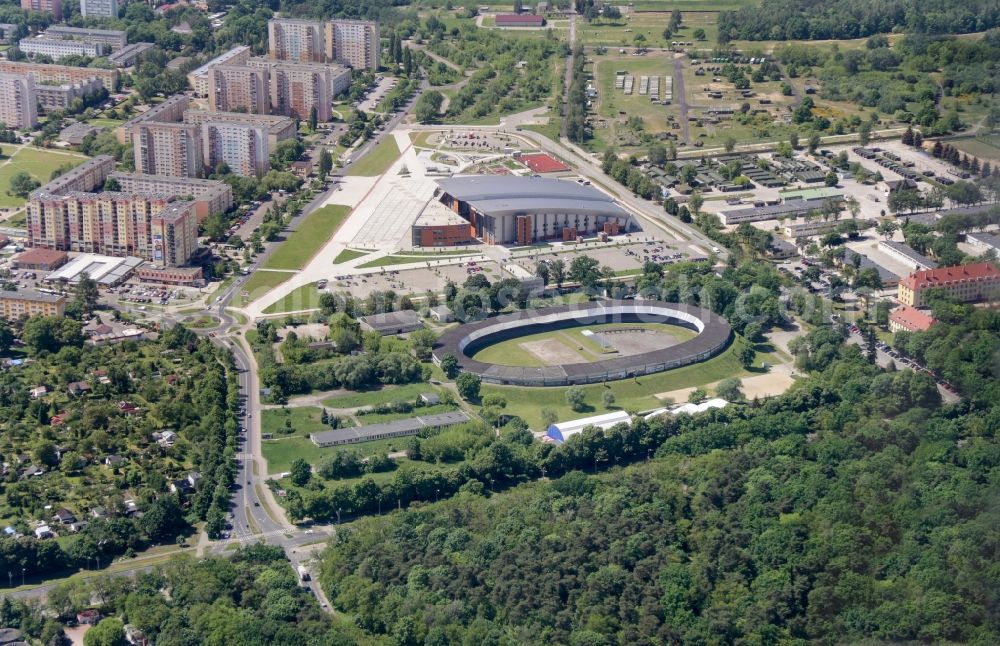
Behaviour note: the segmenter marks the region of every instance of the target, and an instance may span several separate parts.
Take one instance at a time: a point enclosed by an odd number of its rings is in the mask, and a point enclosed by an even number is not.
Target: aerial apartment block
[[[243,65],[251,56],[251,47],[242,45],[233,48],[206,63],[188,74],[188,81],[197,96],[203,97],[208,96],[208,75],[210,70],[216,66],[225,65]]]
[[[294,119],[279,115],[258,115],[239,112],[230,112],[195,110],[186,110],[183,115],[184,123],[201,124],[210,122],[247,124],[263,128],[267,134],[269,148],[274,149],[280,141],[297,138],[297,129]]]
[[[62,110],[70,107],[75,99],[82,98],[95,94],[104,88],[103,82],[99,78],[94,77],[87,80],[75,83],[54,85],[46,84],[35,84],[35,94],[37,103],[44,111]]]
[[[111,69],[89,68],[52,64],[36,63],[20,61],[19,62],[0,60],[0,73],[15,74],[25,74],[34,78],[36,87],[41,84],[74,84],[87,81],[93,78],[97,78],[101,80],[105,88],[110,92],[116,90],[119,79],[119,71]]]
[[[324,62],[325,52],[323,23],[316,21],[293,19],[273,19],[268,21],[268,45],[271,58],[283,61],[314,62]]]
[[[214,111],[243,111],[248,113],[261,115],[270,113],[269,82],[268,71],[264,69],[234,65],[218,65],[208,71],[208,94],[210,109]]]
[[[153,175],[164,175],[184,177],[200,177],[204,169],[203,147],[200,128],[196,125],[181,122],[184,112],[189,107],[190,99],[183,95],[175,95],[125,124],[119,130],[119,139],[122,143],[132,141],[135,166],[137,173]]]
[[[16,320],[21,317],[28,317],[37,315],[44,316],[63,316],[65,309],[66,297],[62,295],[43,293],[30,290],[14,291],[5,291],[0,291],[0,317],[9,320]]]
[[[172,195],[154,193],[88,192],[102,188],[113,169],[113,159],[107,156],[99,156],[31,193],[28,204],[27,227],[30,246],[39,248],[104,254],[114,256],[138,256],[161,266],[173,266],[185,264],[197,248],[197,219],[194,202],[175,199]]]
[[[21,0],[20,6],[24,10],[51,14],[56,22],[62,21],[62,11],[61,0]]]
[[[186,95],[175,95],[125,124],[118,131],[119,142],[133,142],[136,171],[140,174],[179,177],[198,177],[223,162],[236,174],[259,177],[268,171],[270,150],[280,141],[297,135],[295,121],[287,117],[234,112],[190,110],[191,101]],[[262,76],[268,77],[268,69],[243,67]],[[215,67],[210,74],[221,70]],[[327,116],[330,108],[326,102]]]
[[[200,128],[182,123],[150,121],[144,121],[135,126],[132,138],[136,171],[143,174],[185,177],[201,177],[204,167],[203,147]]]
[[[286,61],[340,63],[358,69],[377,69],[379,64],[380,40],[378,23],[371,21],[349,20],[331,20],[326,22],[292,19],[271,19],[269,23],[269,54],[272,59]]]
[[[374,70],[378,68],[381,47],[378,23],[373,21],[347,20],[331,20],[325,23],[325,49],[327,62],[335,62],[350,66],[355,69],[367,69]]]
[[[37,100],[34,80],[32,76],[0,73],[0,122],[11,128],[31,128],[37,125]]]
[[[90,17],[117,17],[118,13],[118,4],[117,0],[80,0],[81,16],[85,18]]]
[[[204,144],[204,159],[210,168],[216,168],[224,162],[235,175],[260,178],[270,169],[269,158],[268,136],[266,130],[260,126],[229,122],[207,122],[202,125],[202,137]]]
[[[193,203],[199,224],[212,215],[226,213],[233,205],[232,188],[225,182],[213,180],[156,175],[146,175],[133,173],[111,172],[107,177],[116,181],[121,192],[130,193],[152,193],[189,198]]]
[[[308,119],[313,105],[317,110],[317,116],[320,121],[328,121],[331,117],[331,105],[333,97],[346,91],[350,86],[351,69],[335,64],[287,62],[261,58],[252,58],[247,62],[249,66],[267,69],[269,74],[270,100],[272,113],[300,119]]]
[[[944,295],[962,302],[990,301],[1000,299],[1000,269],[990,262],[972,264],[918,271],[900,280],[897,296],[898,300],[908,306],[918,308],[927,305],[929,290],[940,290]]]
[[[56,61],[72,56],[93,57],[100,57],[111,53],[111,47],[104,43],[87,42],[74,40],[68,40],[40,36],[33,38],[26,38],[19,41],[18,47],[24,54],[45,55]]]
[[[97,43],[107,45],[113,52],[125,47],[127,43],[127,36],[126,31],[72,27],[63,25],[52,25],[42,33],[47,38],[69,40],[91,43]]]

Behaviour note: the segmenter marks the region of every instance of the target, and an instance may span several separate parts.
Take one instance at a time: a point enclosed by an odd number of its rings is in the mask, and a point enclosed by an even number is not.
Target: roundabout
[[[732,338],[732,329],[723,318],[703,308],[659,301],[617,301],[604,300],[583,304],[562,306],[514,313],[461,325],[443,334],[433,352],[434,361],[438,364],[449,354],[455,357],[461,370],[479,375],[484,383],[535,387],[581,385],[644,376],[707,360],[725,349]],[[535,356],[550,359],[539,365],[508,365],[504,363],[482,361],[484,350],[523,337],[535,339],[521,344]],[[575,353],[565,339],[545,338],[546,333],[575,332],[577,328],[586,328],[581,333],[600,345],[597,351],[589,351],[581,344]],[[675,344],[658,326],[671,326],[691,331],[694,336]]]

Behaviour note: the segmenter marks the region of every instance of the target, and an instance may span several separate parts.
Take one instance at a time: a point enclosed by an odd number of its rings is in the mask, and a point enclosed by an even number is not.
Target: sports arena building
[[[640,230],[634,217],[603,192],[574,182],[548,178],[508,176],[460,176],[437,180],[438,190],[426,209],[427,217],[419,217],[413,227],[413,238],[416,245],[424,241],[450,241],[443,244],[461,244],[475,238],[485,243],[522,246],[545,240],[575,240],[579,237],[601,233],[611,235]],[[449,219],[441,217],[441,204],[457,216]]]

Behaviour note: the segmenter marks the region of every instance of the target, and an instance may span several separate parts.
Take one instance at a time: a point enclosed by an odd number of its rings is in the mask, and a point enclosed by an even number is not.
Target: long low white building
[[[618,424],[626,424],[631,425],[631,417],[626,411],[618,411],[610,413],[551,424],[546,431],[542,441],[558,444],[565,442],[568,438],[581,432],[588,427],[594,427],[602,430],[606,430]]]

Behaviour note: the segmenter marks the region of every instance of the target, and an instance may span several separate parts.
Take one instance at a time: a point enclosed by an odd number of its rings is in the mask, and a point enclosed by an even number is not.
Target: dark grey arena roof
[[[655,301],[619,301],[603,300],[589,303],[523,311],[461,325],[443,334],[433,352],[434,361],[439,364],[444,355],[453,354],[457,359],[461,370],[477,374],[487,383],[531,386],[560,386],[601,382],[647,375],[705,360],[721,352],[733,337],[731,327],[723,318],[706,309],[688,305]],[[673,323],[697,330],[700,334],[686,342],[645,353],[600,361],[537,367],[504,366],[476,361],[466,354],[467,349],[477,350],[503,338],[512,338],[533,332],[517,331],[521,328],[580,326],[610,322],[633,322],[637,321]]]
[[[470,204],[479,212],[494,215],[501,215],[505,213],[560,210],[605,215],[630,215],[613,198],[590,186],[581,185],[575,182],[549,178],[509,176],[477,176],[447,177],[436,181],[442,190],[457,199]]]

